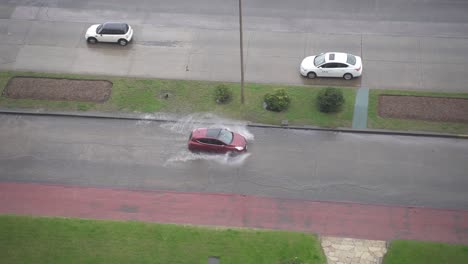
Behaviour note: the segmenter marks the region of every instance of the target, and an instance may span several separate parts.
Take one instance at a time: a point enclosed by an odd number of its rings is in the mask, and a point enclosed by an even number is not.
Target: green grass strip
[[[208,263],[208,256],[219,256],[221,264],[262,264],[284,264],[326,263],[325,258],[318,240],[315,235],[294,232],[241,229],[221,229],[138,222],[130,221],[126,222],[59,218],[50,218],[2,215],[0,219],[0,250],[2,263],[144,263],[179,264]],[[287,262],[295,259],[297,262]]]
[[[468,246],[464,245],[458,245],[439,243],[415,241],[398,240],[391,243],[387,253],[384,258],[383,264],[460,264],[468,262]]]
[[[244,120],[259,123],[280,125],[282,120],[287,119],[291,125],[311,125],[325,127],[351,127],[356,89],[341,88],[346,102],[341,112],[333,114],[327,114],[317,111],[316,98],[321,87],[257,84],[245,84],[245,105],[240,104],[240,85],[236,83],[224,83],[233,90],[233,100],[226,104],[217,104],[214,97],[215,88],[220,82],[128,78],[105,76],[99,76],[60,74],[16,72],[0,72],[0,90],[2,91],[10,78],[16,76],[27,76],[84,79],[105,79],[113,82],[113,88],[110,100],[104,103],[89,103],[65,101],[56,101],[21,99],[11,99],[0,96],[0,107],[11,108],[38,108],[50,110],[122,112],[140,112],[145,113],[162,112],[184,114],[199,112],[212,112],[227,118]],[[286,111],[279,113],[263,110],[263,98],[265,94],[284,87],[291,98],[291,105]],[[162,98],[165,93],[170,93],[169,99]]]

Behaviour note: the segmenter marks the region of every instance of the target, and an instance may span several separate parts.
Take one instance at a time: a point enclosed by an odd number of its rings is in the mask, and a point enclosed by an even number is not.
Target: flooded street
[[[455,139],[357,134],[273,128],[250,127],[245,123],[204,113],[196,113],[179,118],[174,122],[145,120],[141,121],[85,118],[45,117],[21,115],[0,115],[0,181],[33,182],[132,189],[153,189],[189,192],[233,193],[312,200],[345,201],[368,203],[468,209],[468,198],[466,194],[468,163],[468,144],[467,140]],[[248,153],[238,156],[203,154],[195,154],[188,151],[187,142],[192,129],[201,127],[222,127],[240,133],[248,139]],[[147,116],[164,120],[167,116]]]

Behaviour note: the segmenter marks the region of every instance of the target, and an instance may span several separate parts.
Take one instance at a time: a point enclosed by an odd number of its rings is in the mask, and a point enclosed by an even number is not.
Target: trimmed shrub
[[[264,96],[264,101],[266,105],[266,109],[271,111],[280,112],[288,108],[288,107],[290,103],[290,99],[285,89],[278,89],[273,92],[275,93],[269,94],[269,93]]]
[[[229,87],[224,84],[219,84],[215,89],[215,98],[217,103],[226,103],[231,100],[232,96],[232,91]]]
[[[337,112],[342,109],[341,108],[341,107],[344,103],[345,102],[343,94],[341,90],[336,88],[327,87],[327,88],[322,89],[319,93],[317,97],[317,101],[320,112],[330,113],[331,112]]]

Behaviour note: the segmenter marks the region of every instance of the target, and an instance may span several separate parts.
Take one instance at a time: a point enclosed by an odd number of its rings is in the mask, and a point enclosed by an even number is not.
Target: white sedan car
[[[322,53],[318,55],[306,57],[302,62],[300,66],[300,72],[303,76],[308,78],[313,79],[317,77],[338,77],[343,78],[346,80],[351,80],[352,78],[361,76],[363,68],[362,63],[362,59],[358,56],[350,54],[337,52],[328,52],[326,53]]]
[[[89,27],[85,35],[85,39],[86,39],[88,43],[94,44],[98,42],[110,42],[117,43],[123,46],[127,45],[132,39],[133,35],[133,30],[130,25],[125,23],[115,22],[108,22],[106,23],[93,25]]]

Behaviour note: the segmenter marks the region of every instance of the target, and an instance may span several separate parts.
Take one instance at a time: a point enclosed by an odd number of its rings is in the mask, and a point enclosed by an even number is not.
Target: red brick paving
[[[142,221],[187,224],[280,229],[311,232],[323,235],[385,240],[402,239],[409,239],[468,244],[468,211],[392,206],[383,206],[352,203],[324,202],[240,195],[236,194],[185,193],[166,191],[149,191],[39,184],[27,183],[10,183],[2,182],[0,186],[0,214],[12,214],[126,220],[130,219]]]

